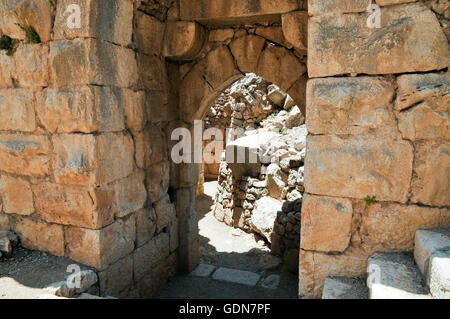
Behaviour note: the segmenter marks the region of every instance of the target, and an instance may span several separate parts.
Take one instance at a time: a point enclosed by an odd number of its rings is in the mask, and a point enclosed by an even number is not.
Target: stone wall
[[[305,168],[305,194],[302,213],[299,288],[300,296],[319,297],[326,276],[363,276],[366,270],[367,258],[376,251],[409,251],[413,249],[415,230],[423,228],[450,227],[449,166],[449,73],[445,71],[449,63],[449,48],[445,25],[440,25],[438,18],[443,18],[442,1],[405,1],[376,1],[381,7],[381,29],[366,28],[366,2],[311,0],[309,8],[309,27],[308,70],[310,78],[307,90],[307,127],[309,132]],[[376,196],[377,203],[366,202],[368,196]]]
[[[108,295],[147,297],[157,291],[176,270],[178,239],[176,211],[168,194],[170,167],[168,156],[168,123],[176,120],[176,100],[171,96],[166,63],[162,55],[165,16],[158,15],[139,1],[123,0],[17,1],[0,1],[0,34],[22,41],[12,55],[0,50],[0,229],[13,229],[20,235],[22,246],[66,257],[98,269],[101,292]],[[80,5],[81,28],[71,29],[67,23],[69,13],[65,13],[70,4]],[[40,37],[41,43],[27,43],[26,33],[15,24],[33,28]]]
[[[97,268],[103,293],[121,296],[144,296],[158,290],[177,267],[186,273],[198,264],[198,224],[194,206],[199,166],[188,163],[176,165],[168,160],[171,129],[181,126],[192,128],[193,121],[201,119],[220,92],[247,73],[254,73],[275,84],[290,95],[306,116],[308,134],[304,176],[305,194],[302,207],[299,270],[299,296],[320,297],[325,276],[363,276],[368,256],[376,251],[404,251],[413,249],[413,233],[420,228],[450,227],[449,196],[449,41],[449,11],[447,2],[439,0],[375,0],[381,7],[381,28],[367,28],[367,6],[373,1],[309,0],[276,0],[217,1],[163,0],[54,0],[22,1],[0,0],[0,31],[13,40],[27,40],[27,33],[15,23],[39,34],[40,41],[30,32],[32,43],[19,43],[14,53],[0,50],[0,228],[12,229],[20,235],[23,246],[65,256]],[[68,4],[80,4],[82,28],[70,29],[65,14]],[[371,204],[367,196],[376,196],[377,203]]]

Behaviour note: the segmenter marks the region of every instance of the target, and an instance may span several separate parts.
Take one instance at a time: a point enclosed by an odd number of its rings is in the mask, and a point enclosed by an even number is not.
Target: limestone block
[[[33,198],[33,194],[31,190],[30,183],[23,179],[11,177],[3,174],[0,178],[0,198],[3,204],[3,211],[8,214],[31,215],[34,211]]]
[[[343,252],[348,246],[350,241],[353,210],[351,200],[338,198],[324,197],[309,195],[305,195],[303,201],[301,223],[301,248],[305,250],[310,250],[326,252]]]
[[[274,163],[269,165],[266,172],[267,188],[271,197],[279,199],[281,198],[281,195],[286,185],[286,178],[285,174],[281,171],[281,168],[276,164]]]
[[[351,250],[346,251],[344,254],[333,255],[318,252],[306,251],[302,249],[300,250],[299,267],[299,296],[305,298],[321,298],[325,281],[328,276],[359,277],[366,276],[367,260],[369,256],[363,252]]]
[[[301,75],[305,73],[307,67],[293,54],[284,48],[272,45],[268,45],[262,53],[259,60],[256,73],[266,80],[275,84],[280,87],[284,92],[288,91],[297,79],[301,77]]]
[[[65,235],[68,257],[74,260],[101,270],[105,269],[112,264],[131,253],[134,249],[134,244],[136,236],[136,228],[134,216],[130,216],[129,218],[116,220],[114,223],[100,230],[93,230],[81,228],[70,227],[66,229]]]
[[[137,247],[140,247],[146,243],[151,239],[152,239],[155,233],[156,229],[156,214],[154,208],[149,209],[143,209],[139,210],[136,214],[136,224],[137,236],[136,241]]]
[[[35,112],[35,103],[33,91],[26,89],[0,89],[0,108],[1,112],[0,121],[0,130],[9,130],[27,132],[32,132],[36,129]]]
[[[221,22],[238,18],[245,18],[281,14],[299,9],[299,3],[295,0],[279,0],[275,1],[271,0],[259,0],[243,2],[239,0],[220,0],[214,1],[202,0],[196,1],[182,0],[180,3],[181,20],[189,20],[204,21],[213,20]]]
[[[450,92],[450,76],[448,72],[447,73],[413,74],[403,75],[398,78],[398,92],[396,102],[396,109],[400,111],[398,116],[399,124],[399,128],[404,138],[412,140],[441,138],[450,139],[450,122],[449,118]]]
[[[149,199],[153,202],[156,202],[162,198],[167,192],[169,187],[170,179],[170,168],[169,164],[165,162],[162,162],[157,164],[153,165],[148,169],[147,178],[147,183]]]
[[[138,70],[134,51],[130,49],[95,39],[76,39],[69,41],[55,41],[50,44],[50,72],[53,85],[57,87],[69,87],[89,84],[102,85],[111,85],[121,87],[129,87],[133,86],[137,83],[138,75]]]
[[[126,122],[128,128],[134,131],[141,131],[145,126],[147,122],[146,105],[146,93],[142,91],[134,91],[125,89],[121,91],[121,105],[123,105]],[[160,107],[162,105],[157,105]]]
[[[145,176],[145,171],[138,170],[129,176],[114,183],[113,187],[114,189],[114,209],[116,217],[121,218],[129,214],[137,211],[144,207],[147,199],[147,192],[144,184]]]
[[[241,72],[246,73],[255,72],[259,58],[264,46],[265,42],[263,38],[257,36],[249,35],[250,36],[241,37],[236,39],[231,42],[230,47],[232,53]]]
[[[139,280],[148,273],[155,267],[160,263],[164,261],[169,255],[169,233],[161,233],[153,238],[150,242],[134,251],[133,255],[134,267],[134,276],[135,280]]]
[[[57,256],[64,256],[64,240],[63,227],[59,225],[49,224],[31,219],[20,218],[15,225],[14,230],[19,236],[21,241],[21,245],[26,248],[36,250],[47,252]]]
[[[337,16],[317,16],[309,19],[308,34],[309,39],[308,56],[308,71],[310,77],[324,77],[342,74],[362,73],[369,74],[386,74],[436,70],[447,67],[450,59],[448,42],[434,13],[429,9],[421,4],[407,4],[391,7],[381,8],[381,20],[382,28],[372,28],[364,27],[369,14],[349,14]]]
[[[22,1],[0,0],[0,29],[2,33],[12,38],[23,40],[26,38],[25,31],[20,28],[18,24],[24,27],[32,27],[37,33],[42,41],[45,42],[49,41],[51,38],[52,25],[53,21],[52,16],[52,2],[48,0],[28,0]]]
[[[360,229],[360,235],[364,246],[370,251],[374,252],[379,251],[389,251],[393,252],[400,251],[411,251],[414,246],[414,242],[415,234],[418,229],[427,229],[441,227],[448,227],[448,222],[445,221],[439,209],[435,208],[422,207],[414,205],[406,205],[382,203],[374,205],[366,209],[362,217]]]
[[[175,21],[167,23],[163,47],[163,55],[167,58],[175,60],[191,60],[195,58],[202,48],[206,39],[206,30],[199,24],[195,22],[183,21]]]
[[[152,90],[157,90],[162,91],[167,90],[168,85],[168,80],[165,62],[161,58],[157,56],[151,55],[138,54],[136,59],[137,63],[139,80],[138,85],[139,89]]]
[[[393,141],[388,143],[383,139],[370,139],[362,137],[354,137],[348,138],[324,135],[308,137],[305,165],[305,188],[307,193],[341,197],[364,198],[368,195],[376,196],[378,200],[403,202],[407,201],[412,172],[413,150],[412,146],[406,141]]]
[[[47,222],[52,223],[82,227],[92,229],[98,229],[103,227],[112,223],[114,219],[113,211],[111,209],[111,203],[113,196],[111,193],[103,189],[82,187],[78,186],[62,185],[47,183],[40,183],[33,186],[33,190],[36,200],[36,208],[39,214],[40,218]]]
[[[157,230],[158,234],[160,232],[176,219],[176,212],[174,204],[171,203],[170,200],[169,196],[166,194],[161,200],[154,204],[157,220]]]
[[[359,135],[374,132],[380,134],[396,135],[397,129],[396,119],[393,113],[391,102],[394,96],[394,90],[392,81],[378,77],[359,77],[357,78],[337,78],[315,79],[308,81],[307,90],[307,109],[308,111],[306,119],[308,131],[314,134],[346,134]]]
[[[251,220],[251,228],[255,231],[263,236],[270,242],[272,242],[272,234],[274,231],[274,227],[278,213],[282,211],[282,202],[269,196],[265,196],[255,202],[255,208],[252,213]]]
[[[13,174],[30,176],[31,175],[43,176],[49,173],[50,163],[51,144],[46,136],[28,136],[16,134],[0,134],[0,170]]]
[[[36,112],[40,121],[49,133],[63,133],[80,132],[84,133],[116,131],[121,131],[125,128],[124,121],[124,112],[123,108],[125,105],[121,98],[122,94],[120,89],[113,89],[109,87],[85,86],[78,89],[69,89],[65,90],[55,89],[47,89],[37,93],[37,101]]]
[[[122,292],[133,284],[133,259],[131,254],[113,264],[105,270],[98,272],[99,282],[99,286],[101,293],[109,296],[120,297]]]
[[[19,46],[13,56],[14,57],[15,67],[13,76],[16,80],[17,85],[20,87],[44,87],[48,86],[49,75],[48,72],[48,65],[49,47],[45,44],[38,44],[36,45],[23,45]]]
[[[450,198],[448,190],[450,189],[450,142],[421,142],[415,144],[415,157],[414,172],[411,189],[412,196],[411,201],[415,203],[419,203],[432,206],[448,206],[450,203]]]
[[[119,44],[126,46],[130,44],[132,34],[133,2],[129,0],[62,0],[57,3],[54,32],[54,40],[60,40],[78,38],[95,38]],[[79,12],[80,21],[75,20],[78,8]],[[80,27],[72,25],[77,22],[80,22]],[[77,10],[74,6],[78,6]]]
[[[130,136],[122,133],[106,133],[99,135],[63,134],[53,137],[53,141],[56,159],[54,168],[55,178],[58,183],[66,184],[91,185],[99,185],[111,182],[126,177],[132,172],[134,163],[134,149],[133,142]]]
[[[5,51],[0,51],[0,88],[9,88],[14,86],[13,79],[13,77],[15,66],[13,57],[8,56]]]
[[[282,15],[282,25],[283,33],[285,38],[295,49],[300,50],[307,50],[308,42],[307,34],[308,18],[308,13],[305,11],[297,11]]]
[[[224,46],[220,46],[209,53],[196,67],[199,73],[204,77],[207,82],[213,89],[218,90],[223,89],[223,86],[227,83],[231,84],[236,78],[232,78],[235,77],[240,73],[236,70],[233,58],[228,48]],[[232,81],[229,79],[233,79]]]
[[[0,230],[8,230],[10,229],[9,218],[6,214],[0,213]],[[2,205],[0,203],[0,211]]]
[[[336,13],[364,12],[372,2],[371,0],[308,0],[308,15],[318,15]]]

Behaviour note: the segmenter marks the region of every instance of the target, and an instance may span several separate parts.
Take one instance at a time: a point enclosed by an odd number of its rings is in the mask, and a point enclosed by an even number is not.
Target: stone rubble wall
[[[309,26],[308,71],[311,78],[307,87],[307,127],[309,132],[305,165],[305,194],[302,207],[299,289],[300,296],[317,298],[321,296],[324,281],[327,276],[364,277],[368,257],[375,252],[412,251],[414,243],[414,234],[417,229],[450,227],[449,195],[450,183],[449,131],[450,79],[447,69],[450,61],[448,35],[448,3],[444,6],[445,1],[376,1],[381,7],[382,29],[365,28],[368,15],[365,11],[368,3],[345,1],[309,0]],[[371,205],[363,199],[375,195],[378,202]]]
[[[0,34],[23,41],[25,34],[15,23],[34,28],[42,40],[39,44],[20,44],[15,53],[10,56],[0,50],[0,229],[13,229],[20,237],[22,246],[69,258],[97,269],[102,294],[120,297],[149,297],[162,287],[169,276],[174,275],[177,267],[178,225],[175,207],[168,193],[170,173],[168,153],[168,126],[177,119],[176,100],[171,94],[166,62],[161,54],[167,13],[150,1],[108,0],[9,1],[1,0],[0,5]],[[66,23],[68,15],[63,14],[71,4],[79,5],[81,12],[81,28],[71,30]]]

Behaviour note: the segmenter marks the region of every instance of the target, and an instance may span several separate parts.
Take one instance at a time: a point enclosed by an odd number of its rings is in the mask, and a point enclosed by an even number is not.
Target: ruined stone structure
[[[369,257],[375,252],[412,251],[416,229],[450,228],[449,61],[449,2],[437,0],[375,0],[380,7],[380,28],[367,25],[369,0],[174,0],[42,0],[26,1],[0,0],[0,35],[8,36],[15,50],[0,50],[0,229],[12,229],[19,235],[23,246],[67,257],[97,269],[102,293],[117,296],[151,297],[176,272],[190,272],[198,263],[198,228],[194,206],[199,173],[197,163],[174,164],[170,159],[172,129],[179,127],[193,128],[194,120],[201,120],[207,109],[222,91],[247,73],[254,73],[275,84],[292,97],[305,115],[308,132],[304,174],[305,192],[302,209],[299,260],[299,297],[320,297],[326,276],[358,277],[365,274]],[[80,8],[80,26],[75,28],[67,19],[74,19],[68,6],[74,4]],[[368,206],[363,199],[375,195],[378,203]]]

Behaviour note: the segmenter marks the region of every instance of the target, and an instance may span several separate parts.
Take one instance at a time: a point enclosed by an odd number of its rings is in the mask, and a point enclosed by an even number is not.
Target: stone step
[[[418,267],[423,276],[433,298],[444,299],[450,299],[450,229],[436,229],[434,230],[418,230],[416,233],[415,240],[414,257]]]
[[[334,277],[328,277],[325,281],[323,292],[322,299],[368,299],[368,290],[366,284],[364,280],[360,278]]]
[[[419,271],[414,262],[413,254],[408,253],[382,253],[376,254],[369,258],[368,263],[368,268],[367,272],[368,276],[369,298],[372,299],[427,299],[431,298],[427,293],[422,276]]]

